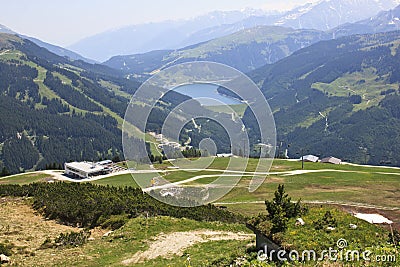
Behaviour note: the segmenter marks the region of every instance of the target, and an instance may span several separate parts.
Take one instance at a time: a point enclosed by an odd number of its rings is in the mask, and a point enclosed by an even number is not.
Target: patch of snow
[[[280,25],[284,24],[286,20],[295,20],[313,9],[317,4],[318,3],[309,3],[297,9],[292,12],[291,12],[280,20],[274,23],[274,25]]]
[[[355,217],[368,222],[372,224],[391,224],[394,222],[390,220],[379,214],[371,214],[357,213],[354,215]]]

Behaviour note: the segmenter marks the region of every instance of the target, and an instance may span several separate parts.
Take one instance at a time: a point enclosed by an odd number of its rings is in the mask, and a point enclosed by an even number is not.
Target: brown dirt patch
[[[59,224],[55,221],[51,220],[47,220],[33,210],[29,203],[29,200],[20,198],[0,198],[0,242],[12,244],[15,247],[12,249],[13,253],[11,257],[12,263],[19,266],[28,264],[30,258],[38,257],[38,255],[43,253],[43,250],[38,250],[41,245],[48,238],[54,239],[62,233],[82,230],[80,229]]]
[[[154,238],[154,241],[149,244],[149,248],[145,251],[139,251],[131,258],[122,261],[122,264],[126,265],[136,263],[142,263],[142,262],[160,257],[166,258],[173,255],[183,255],[184,250],[197,243],[202,243],[211,241],[228,240],[246,240],[255,237],[251,234],[206,230],[196,230],[198,231],[182,232],[176,232],[168,234],[160,234]]]
[[[312,184],[312,185],[307,186],[305,190],[308,192],[316,192],[318,193],[322,191],[325,192],[345,192],[347,191],[356,192],[364,190],[362,187],[356,187],[352,186],[340,187],[336,186]]]
[[[271,166],[270,172],[271,171],[283,171],[290,170],[290,167],[289,166],[279,165],[275,165]]]

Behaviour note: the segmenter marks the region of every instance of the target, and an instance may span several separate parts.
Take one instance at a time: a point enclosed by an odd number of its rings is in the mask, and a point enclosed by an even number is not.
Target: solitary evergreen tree
[[[275,191],[274,197],[272,201],[265,200],[266,209],[268,212],[268,219],[270,219],[273,225],[271,231],[272,233],[283,232],[287,229],[287,223],[289,219],[297,216],[301,213],[301,209],[300,200],[296,203],[292,203],[290,197],[285,192],[284,185],[279,185],[277,191]]]

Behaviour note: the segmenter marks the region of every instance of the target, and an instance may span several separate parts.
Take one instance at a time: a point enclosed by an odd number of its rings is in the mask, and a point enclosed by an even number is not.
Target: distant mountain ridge
[[[345,23],[350,23],[365,19],[374,16],[379,12],[391,9],[400,4],[400,0],[325,0],[314,3],[310,3],[296,8],[288,12],[274,23],[274,25],[296,28],[308,28],[322,30],[328,30]]]
[[[0,32],[3,33],[14,34],[16,33],[9,28],[4,25],[0,24]]]
[[[33,37],[22,35],[16,32],[5,26],[0,24],[0,33],[14,34],[20,36],[25,39],[27,39],[33,42],[39,46],[45,48],[51,52],[57,55],[64,57],[66,57],[72,60],[82,60],[89,63],[96,63],[96,61],[86,58],[82,56],[75,52],[69,50],[62,47],[50,44]]]
[[[130,26],[98,34],[79,41],[67,48],[99,61],[105,61],[113,56],[122,55],[139,54],[157,50],[172,50],[222,37],[242,30],[259,26],[279,26],[300,29],[313,29],[326,31],[345,23],[350,23],[369,18],[375,16],[378,12],[391,9],[400,4],[400,0],[323,0],[316,3],[303,5],[285,13],[259,11],[255,10],[222,12],[214,12],[185,21],[168,21]]]
[[[256,16],[251,16],[240,21],[232,24],[224,24],[200,30],[191,34],[184,40],[180,43],[180,47],[183,47],[198,43],[205,42],[214,39],[229,35],[242,30],[247,29],[253,28],[259,26],[264,26],[273,25],[277,18],[281,17],[280,13],[275,15],[261,16],[260,15]]]
[[[100,61],[104,61],[115,55],[122,55],[138,53],[142,53],[154,50],[173,49],[180,48],[183,46],[197,43],[198,40],[191,41],[187,41],[190,35],[203,29],[226,24],[231,24],[242,20],[248,17],[253,16],[269,15],[269,13],[263,11],[251,9],[246,9],[241,11],[214,11],[202,16],[195,17],[191,19],[174,21],[172,20],[128,26],[118,29],[108,31],[85,38],[70,46],[68,48],[81,54]],[[270,13],[275,15],[275,12]]]
[[[363,20],[353,23],[347,23],[343,25],[336,27],[328,32],[332,33],[334,38],[356,34],[376,33],[381,32],[386,32],[391,31],[400,30],[400,5],[395,8],[388,11],[383,11],[376,15],[368,19]]]
[[[329,34],[315,30],[299,30],[274,26],[260,26],[249,29],[246,29],[229,35],[198,44],[190,46],[177,50],[164,50],[154,51],[142,54],[126,56],[115,56],[103,64],[123,71],[128,74],[149,76],[152,73],[172,65],[184,62],[204,60],[207,61],[213,61],[226,64],[244,72],[251,71],[264,65],[273,63],[283,58],[300,49],[308,46],[319,41],[329,39]]]

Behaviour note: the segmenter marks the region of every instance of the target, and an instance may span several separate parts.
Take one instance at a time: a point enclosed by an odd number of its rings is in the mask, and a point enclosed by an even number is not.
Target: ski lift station
[[[82,179],[89,178],[94,176],[106,174],[110,172],[111,170],[108,166],[112,164],[112,161],[110,161],[104,162],[106,161],[96,163],[94,162],[88,162],[84,161],[86,162],[74,162],[66,163],[64,164],[65,170],[65,174],[72,177]]]

